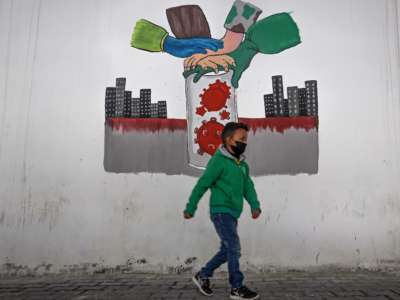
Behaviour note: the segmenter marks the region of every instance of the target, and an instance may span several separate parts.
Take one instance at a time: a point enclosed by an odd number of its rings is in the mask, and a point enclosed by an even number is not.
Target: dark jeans
[[[239,259],[241,255],[241,250],[239,237],[237,233],[237,219],[229,214],[223,213],[219,213],[211,215],[211,219],[215,227],[217,233],[221,240],[220,250],[200,271],[200,277],[204,278],[208,278],[212,277],[215,270],[227,261],[228,263],[229,281],[232,288],[238,288],[242,286],[244,277],[239,266]]]

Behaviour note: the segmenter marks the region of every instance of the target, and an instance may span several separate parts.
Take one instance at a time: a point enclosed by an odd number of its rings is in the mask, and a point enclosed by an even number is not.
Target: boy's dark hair
[[[246,124],[239,122],[228,122],[224,127],[222,132],[221,137],[223,143],[225,146],[225,142],[228,137],[232,136],[237,129],[243,129],[247,131],[248,133],[249,129],[248,126]]]

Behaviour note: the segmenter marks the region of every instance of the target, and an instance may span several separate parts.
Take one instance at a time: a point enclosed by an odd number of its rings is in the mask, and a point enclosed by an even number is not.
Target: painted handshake
[[[210,38],[192,38],[180,39],[170,36],[168,32],[164,28],[145,19],[141,19],[136,22],[131,39],[131,46],[135,48],[151,52],[166,52],[173,56],[183,58],[190,56],[197,53],[207,53],[207,49],[215,51],[223,47],[223,42],[219,40]]]
[[[257,21],[258,17],[262,11],[257,7],[241,0],[236,0],[226,18],[224,25],[227,31],[221,40],[211,38],[209,27],[206,19],[200,7],[194,5],[190,5],[171,8],[167,10],[168,20],[175,37],[171,36],[164,28],[145,19],[141,19],[136,22],[131,39],[131,47],[151,52],[164,52],[176,57],[185,58],[183,75],[186,79],[190,75],[195,74],[193,79],[196,83],[204,74],[212,72],[233,70],[232,85],[237,88],[243,72],[249,67],[252,60],[256,54],[276,54],[301,43],[299,28],[288,12],[280,13],[272,15]],[[187,15],[194,16],[188,20]]]
[[[246,33],[244,40],[240,44],[238,48],[225,55],[213,56],[208,56],[202,59],[202,55],[195,55],[190,58],[185,60],[185,70],[183,74],[185,78],[192,74],[196,74],[193,79],[195,83],[205,74],[214,71],[232,69],[234,73],[232,79],[232,85],[237,88],[240,79],[244,71],[249,67],[251,62],[255,55],[259,53],[266,54],[276,54],[301,43],[299,32],[297,25],[288,13],[279,13],[265,18],[251,25]]]

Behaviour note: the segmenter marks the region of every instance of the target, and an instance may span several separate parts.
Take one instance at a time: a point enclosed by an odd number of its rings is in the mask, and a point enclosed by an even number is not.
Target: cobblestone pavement
[[[0,278],[0,300],[17,299],[34,299],[41,300],[56,299],[81,300],[130,299],[144,300],[151,299],[185,299],[189,300],[202,299],[229,299],[226,273],[221,273],[213,281],[214,297],[210,298],[200,295],[191,281],[191,275],[119,274],[101,274],[82,276],[64,276],[58,275],[38,277],[8,278]],[[295,272],[275,272],[259,274],[246,274],[246,284],[260,293],[260,299],[272,299],[276,300],[290,299],[315,300],[319,299],[334,300],[367,300],[371,299],[382,300],[400,300],[400,276],[383,272],[357,271],[313,272],[293,271]]]

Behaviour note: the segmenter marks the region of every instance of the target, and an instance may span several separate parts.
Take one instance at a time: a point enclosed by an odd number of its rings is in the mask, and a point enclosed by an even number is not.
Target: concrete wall
[[[165,8],[187,1],[151,1],[153,5],[142,5],[142,1],[121,1],[0,0],[0,263],[2,272],[48,272],[96,269],[115,267],[130,270],[177,271],[197,267],[217,250],[218,240],[208,219],[206,194],[193,221],[183,221],[182,210],[196,178],[183,175],[141,174],[115,174],[105,172],[103,166],[104,132],[104,89],[119,75],[134,81],[136,89],[150,87],[156,99],[167,99],[171,118],[185,118],[185,99],[181,60],[162,54],[150,54],[129,48],[129,39],[134,21],[142,17],[168,28]],[[263,15],[292,10],[302,32],[303,44],[279,55],[256,57],[250,69],[245,73],[238,91],[238,110],[241,117],[259,117],[263,109],[261,95],[270,91],[270,76],[283,73],[286,85],[297,84],[308,79],[317,79],[319,84],[319,171],[317,175],[277,176],[256,177],[255,182],[264,211],[262,219],[251,221],[247,207],[239,224],[243,248],[243,268],[296,267],[322,266],[328,264],[371,267],[400,262],[399,132],[398,49],[397,9],[395,0],[354,0],[348,1],[292,0],[270,1],[252,0],[265,10]],[[196,1],[205,10],[214,37],[223,36],[223,20],[232,0]]]

